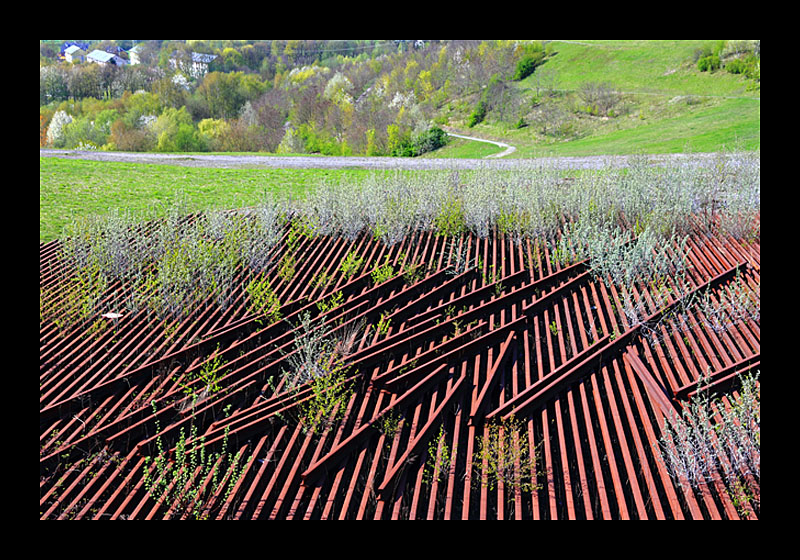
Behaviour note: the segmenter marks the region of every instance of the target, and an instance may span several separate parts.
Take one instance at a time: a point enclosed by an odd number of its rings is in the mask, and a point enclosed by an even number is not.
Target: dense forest
[[[536,41],[447,41],[425,40],[335,41],[128,41],[40,41],[40,147],[137,151],[255,151],[279,153],[305,153],[415,156],[441,146],[447,138],[440,128],[443,113],[455,103],[473,125],[493,109],[502,107],[499,117],[514,123],[520,118],[508,83],[529,76],[548,56],[548,46]],[[66,60],[65,47],[77,43],[86,54],[97,50],[115,55],[116,63],[99,64],[88,59]]]

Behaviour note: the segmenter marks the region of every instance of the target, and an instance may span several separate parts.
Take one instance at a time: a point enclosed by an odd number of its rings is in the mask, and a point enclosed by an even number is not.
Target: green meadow
[[[64,159],[55,157],[40,157],[40,243],[57,238],[72,218],[80,215],[105,214],[115,208],[125,208],[136,213],[154,211],[158,214],[161,206],[166,206],[174,202],[176,196],[181,195],[191,212],[216,207],[235,207],[255,204],[265,192],[296,196],[323,180],[340,181],[357,180],[369,172],[362,169],[233,169],[199,168],[170,165],[106,162]]]

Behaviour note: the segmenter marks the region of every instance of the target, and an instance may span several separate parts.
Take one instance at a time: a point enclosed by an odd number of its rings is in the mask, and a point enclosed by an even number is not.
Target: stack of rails
[[[681,409],[705,373],[720,392],[739,374],[760,367],[760,325],[750,319],[720,333],[701,325],[684,330],[666,320],[659,323],[662,335],[654,339],[627,325],[617,289],[593,278],[587,262],[559,266],[546,246],[512,239],[496,232],[482,240],[467,233],[454,240],[419,231],[390,247],[365,234],[354,241],[325,237],[305,238],[296,250],[298,266],[291,280],[272,279],[283,319],[267,326],[249,311],[242,270],[228,306],[202,305],[165,335],[164,321],[145,309],[112,320],[97,334],[78,329],[62,334],[49,320],[40,322],[40,518],[45,519],[164,519],[190,516],[175,503],[158,502],[146,489],[145,465],[160,443],[173,453],[181,431],[195,425],[209,453],[225,444],[245,458],[241,473],[229,490],[212,493],[201,504],[203,518],[233,519],[757,519],[752,504],[738,505],[720,481],[695,489],[670,476],[658,452],[664,416]],[[352,394],[342,418],[317,434],[290,420],[292,410],[312,397],[308,386],[289,391],[282,380],[304,312],[335,333],[358,332],[345,357]],[[694,290],[723,289],[737,274],[753,287],[760,281],[760,246],[699,234],[690,237],[690,275]],[[524,427],[535,464],[535,485],[485,484],[484,465],[474,464],[479,439],[488,436],[492,421],[511,418]],[[201,383],[194,373],[215,357],[225,361],[225,373],[217,382],[224,389],[190,403],[185,386]],[[364,272],[389,261],[396,275],[376,286],[369,272],[347,279],[338,266],[352,249],[364,257]],[[58,242],[40,245],[40,288],[56,285],[66,277],[59,263]],[[450,453],[445,472],[432,480],[424,475],[433,440]],[[341,291],[340,305],[323,311],[315,304]],[[110,309],[124,288],[111,284],[103,296]],[[424,273],[412,278],[402,273],[408,263],[424,263]],[[483,266],[456,269],[456,255]],[[400,421],[391,433],[380,427],[388,416]],[[751,480],[750,494],[759,493],[759,481]],[[323,271],[328,283],[311,282]],[[664,308],[649,310],[653,317],[663,316]],[[381,321],[387,329],[363,329]]]

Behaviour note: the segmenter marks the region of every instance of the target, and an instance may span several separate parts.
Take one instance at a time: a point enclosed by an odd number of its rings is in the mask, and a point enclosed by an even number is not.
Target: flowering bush
[[[72,117],[68,115],[65,111],[61,110],[55,112],[50,122],[47,132],[47,143],[54,147],[61,147],[64,137],[64,127],[73,121]]]

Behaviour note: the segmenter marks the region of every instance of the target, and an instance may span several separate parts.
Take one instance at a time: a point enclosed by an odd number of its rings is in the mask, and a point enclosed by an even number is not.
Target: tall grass
[[[617,284],[652,283],[682,272],[680,245],[687,234],[698,230],[748,241],[760,238],[760,153],[720,154],[709,164],[689,161],[661,166],[650,166],[645,156],[628,157],[624,166],[570,175],[539,161],[515,168],[421,174],[376,172],[357,182],[323,181],[304,198],[282,200],[267,193],[253,206],[232,211],[213,210],[187,218],[185,205],[178,199],[160,219],[142,222],[141,217],[120,209],[102,218],[74,220],[63,242],[63,256],[69,270],[88,273],[92,266],[108,284],[117,280],[130,288],[126,304],[133,312],[146,306],[162,315],[182,316],[206,301],[226,306],[238,274],[283,274],[287,259],[277,260],[280,251],[293,258],[297,236],[340,236],[352,241],[365,233],[391,246],[415,231],[430,230],[447,239],[468,232],[484,239],[494,230],[518,242],[527,239],[548,242],[562,262],[590,259],[596,275]],[[678,246],[677,254],[664,251],[661,247]],[[285,233],[288,241],[284,248],[278,243]]]

